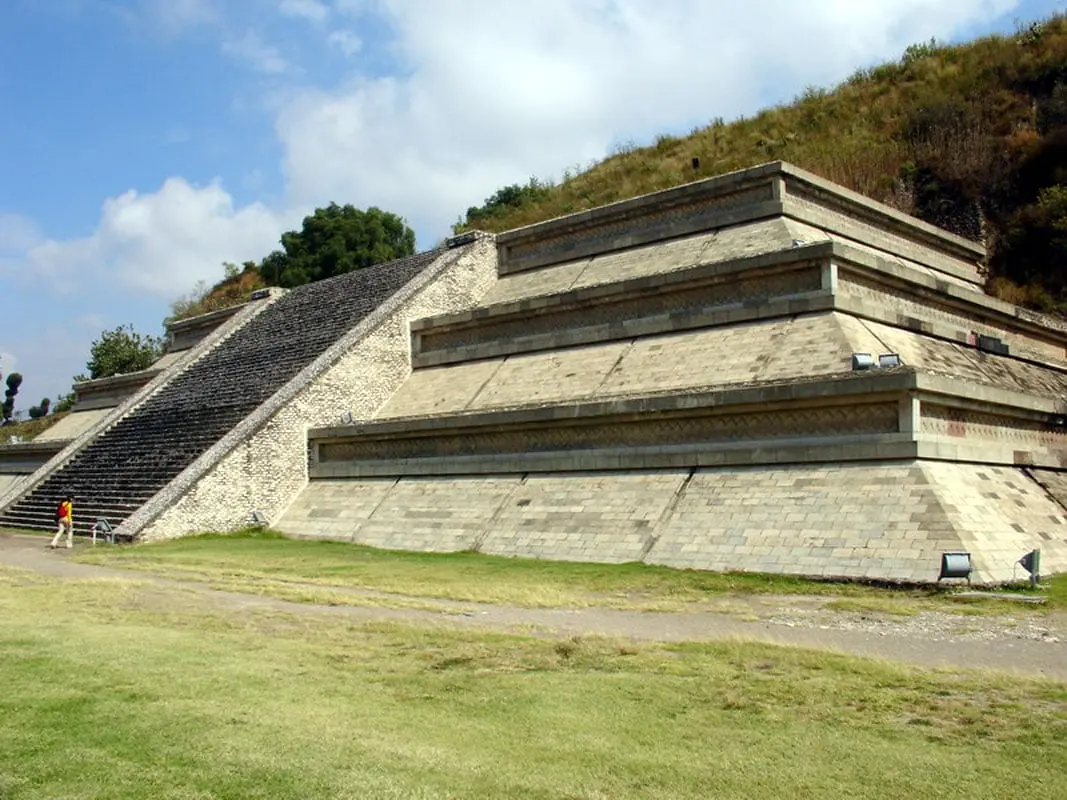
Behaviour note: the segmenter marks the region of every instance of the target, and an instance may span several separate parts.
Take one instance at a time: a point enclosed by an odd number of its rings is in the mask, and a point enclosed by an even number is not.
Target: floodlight
[[[943,552],[941,559],[941,566],[938,581],[947,578],[965,578],[970,584],[970,577],[972,570],[971,556],[969,552]]]
[[[251,521],[254,526],[260,528],[268,527],[268,518],[258,510],[253,510],[251,513]]]
[[[893,353],[889,354],[881,354],[879,357],[879,368],[892,368],[901,366],[902,362],[899,354]]]
[[[854,353],[852,356],[852,368],[854,371],[859,370],[867,370],[875,368],[876,364],[871,354],[867,353]]]
[[[1035,549],[1024,555],[1017,563],[1023,567],[1030,575],[1031,585],[1036,587],[1040,579],[1040,549]]]

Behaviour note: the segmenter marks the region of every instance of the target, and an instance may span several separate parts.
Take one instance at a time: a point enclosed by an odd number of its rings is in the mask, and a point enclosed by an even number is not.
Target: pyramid
[[[1040,547],[1044,572],[1067,569],[1067,405],[1067,330],[1063,323],[991,298],[982,292],[984,248],[779,161],[497,235],[495,279],[469,307],[411,322],[411,373],[373,412],[308,431],[308,483],[276,524],[285,533],[392,548],[435,551],[473,550],[499,555],[606,562],[642,561],[679,567],[924,583],[937,581],[943,552],[969,552],[975,583],[1001,583],[1025,577],[1016,560]]]

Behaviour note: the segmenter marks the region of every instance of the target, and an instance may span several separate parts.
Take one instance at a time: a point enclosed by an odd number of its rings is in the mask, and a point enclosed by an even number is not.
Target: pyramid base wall
[[[314,480],[306,488],[275,526],[291,536],[349,542],[387,549],[445,552],[467,550],[503,556],[609,563],[636,562],[710,571],[749,571],[815,577],[919,583],[936,583],[943,551],[971,552],[975,584],[1002,584],[1028,578],[1016,560],[1034,548],[1041,548],[1044,574],[1067,571],[1067,512],[1025,468],[920,460],[903,460],[824,465],[811,464],[632,471]]]

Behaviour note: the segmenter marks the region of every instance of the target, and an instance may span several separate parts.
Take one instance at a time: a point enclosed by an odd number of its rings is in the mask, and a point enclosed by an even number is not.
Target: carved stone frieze
[[[835,437],[898,432],[900,410],[896,401],[833,406],[741,411],[725,414],[709,408],[702,415],[689,411],[670,414],[550,420],[533,425],[527,423],[510,427],[505,422],[479,429],[463,428],[461,419],[457,419],[457,427],[418,435],[406,435],[403,431],[383,437],[374,434],[345,436],[318,441],[318,462],[345,461],[380,461],[467,456],[660,447],[820,437]]]

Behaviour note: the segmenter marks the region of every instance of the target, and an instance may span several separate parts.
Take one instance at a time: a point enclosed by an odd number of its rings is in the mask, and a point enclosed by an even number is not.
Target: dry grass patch
[[[74,560],[205,582],[224,588],[291,599],[325,598],[328,603],[399,606],[415,603],[440,601],[495,604],[529,608],[572,608],[595,607],[664,612],[705,611],[745,614],[737,600],[753,596],[804,595],[823,598],[833,609],[907,615],[933,609],[963,613],[1038,613],[1057,604],[1067,589],[1058,588],[1048,594],[1050,601],[1046,606],[1021,606],[990,600],[962,600],[937,589],[895,590],[858,584],[811,581],[787,576],[746,573],[720,573],[673,569],[642,564],[598,564],[495,557],[474,553],[417,553],[380,550],[338,542],[292,540],[268,531],[251,531],[229,535],[205,535],[158,543],[82,550]],[[1067,586],[1061,578],[1053,586]]]

